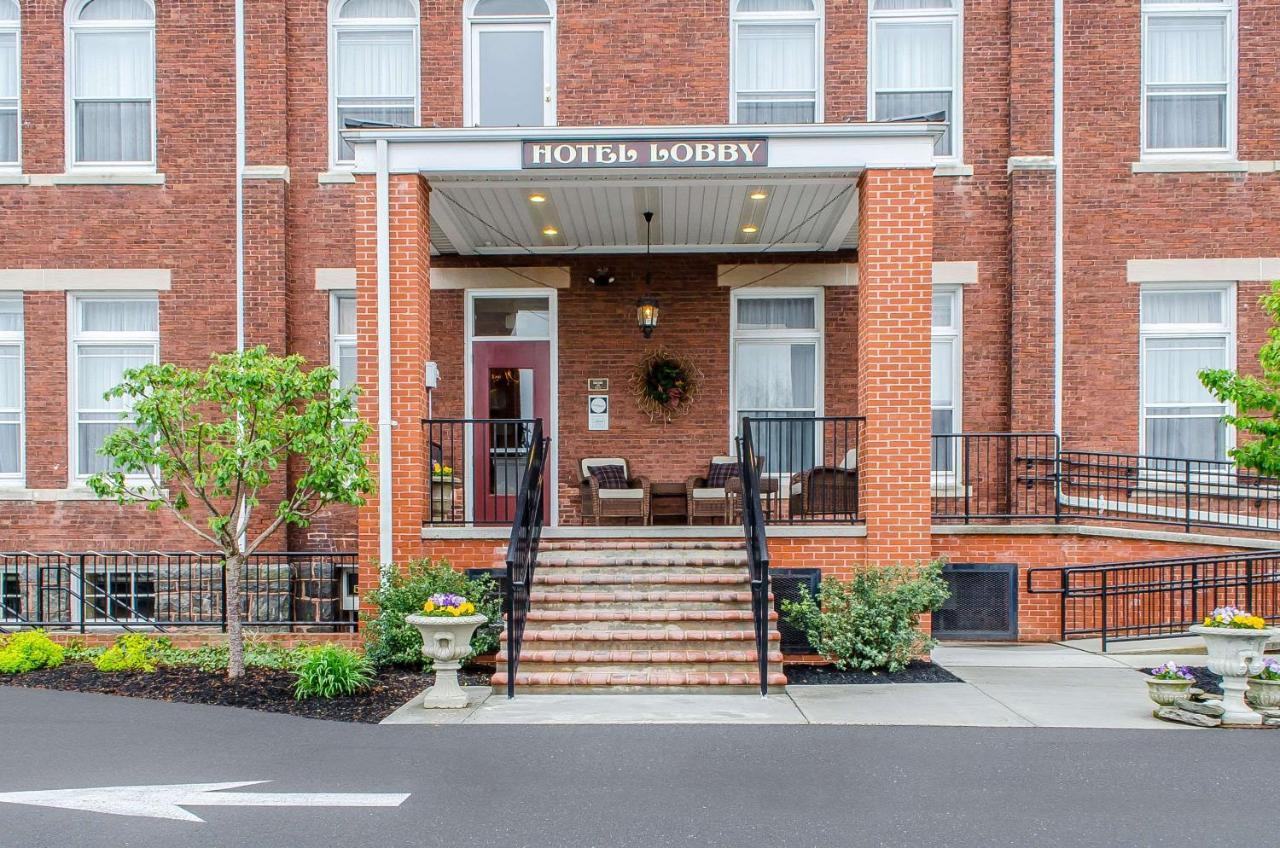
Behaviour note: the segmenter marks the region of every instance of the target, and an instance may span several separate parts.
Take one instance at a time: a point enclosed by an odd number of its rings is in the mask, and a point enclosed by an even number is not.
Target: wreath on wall
[[[651,421],[661,420],[668,424],[675,418],[687,413],[695,400],[702,374],[688,358],[657,349],[646,354],[638,363],[632,376],[631,387],[640,409],[648,415]]]

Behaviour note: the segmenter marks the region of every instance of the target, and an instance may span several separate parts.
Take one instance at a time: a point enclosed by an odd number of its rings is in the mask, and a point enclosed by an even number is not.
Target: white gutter
[[[1054,0],[1054,34],[1053,154],[1055,163],[1054,220],[1054,431],[1061,439],[1063,434],[1064,290],[1064,158],[1064,0]]]
[[[378,421],[379,565],[384,566],[393,562],[392,537],[392,441],[393,427],[391,397],[391,338],[389,220],[389,190],[388,145],[387,140],[379,139],[376,143],[375,208],[376,232],[376,299]]]

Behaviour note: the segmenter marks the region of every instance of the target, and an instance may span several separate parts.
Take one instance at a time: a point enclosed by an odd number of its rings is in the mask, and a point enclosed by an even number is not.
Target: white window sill
[[[1131,163],[1131,173],[1271,173],[1276,171],[1276,162],[1269,161],[1246,162],[1233,159],[1191,159],[1149,159]]]
[[[0,171],[0,185],[27,185],[30,181],[29,176],[15,171]]]
[[[19,486],[0,486],[0,501],[20,501],[43,502],[74,501],[95,501],[99,498],[88,488],[81,486],[74,486],[62,489],[36,489]]]
[[[331,170],[318,174],[318,183],[322,185],[349,184],[353,184],[356,182],[354,173],[348,170]]]
[[[166,181],[165,174],[156,172],[124,172],[70,172],[59,174],[33,174],[28,176],[28,184],[32,186],[86,185],[164,185]]]
[[[974,175],[974,170],[972,166],[961,163],[940,163],[936,165],[934,173],[935,177],[970,177]]]

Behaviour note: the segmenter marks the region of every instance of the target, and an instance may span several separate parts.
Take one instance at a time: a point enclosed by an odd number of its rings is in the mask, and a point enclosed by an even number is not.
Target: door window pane
[[[480,29],[477,33],[478,96],[479,108],[476,123],[481,126],[541,126],[545,123],[544,90],[546,85],[543,30]]]
[[[547,298],[498,298],[476,297],[474,301],[474,336],[483,338],[490,337],[512,337],[538,339],[550,338],[550,317],[549,304]]]

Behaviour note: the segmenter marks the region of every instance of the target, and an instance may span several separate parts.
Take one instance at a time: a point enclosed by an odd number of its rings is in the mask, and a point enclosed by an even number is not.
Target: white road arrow
[[[245,781],[222,783],[126,786],[27,791],[0,793],[0,803],[31,805],[118,815],[202,822],[201,818],[181,808],[189,806],[269,806],[348,807],[397,807],[410,796],[406,793],[280,793],[219,791],[264,783],[268,781]]]

